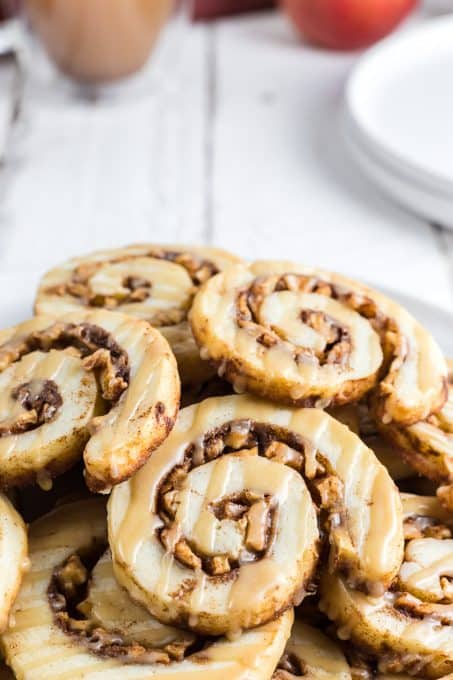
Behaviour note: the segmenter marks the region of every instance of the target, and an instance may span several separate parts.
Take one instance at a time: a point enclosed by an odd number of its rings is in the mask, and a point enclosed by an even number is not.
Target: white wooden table
[[[342,146],[338,125],[343,86],[357,55],[334,54],[298,44],[288,22],[275,12],[190,27],[174,24],[140,81],[124,90],[121,97],[111,93],[91,100],[77,95],[35,53],[21,102],[19,119],[9,134],[6,155],[0,171],[0,275],[2,316],[13,319],[28,314],[37,277],[52,264],[74,254],[133,241],[202,242],[227,247],[247,257],[282,257],[343,271],[453,310],[453,238],[447,233],[404,211],[381,195],[357,171]]]

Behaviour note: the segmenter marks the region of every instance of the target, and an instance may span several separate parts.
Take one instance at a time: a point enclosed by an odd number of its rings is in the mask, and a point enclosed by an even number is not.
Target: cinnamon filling
[[[301,315],[302,322],[315,330],[324,337],[326,345],[323,353],[317,353],[317,357],[321,365],[325,363],[330,364],[346,364],[347,356],[351,353],[352,343],[349,331],[340,325],[330,316],[323,312],[312,310],[302,310]]]
[[[109,630],[90,618],[90,608],[87,603],[91,571],[105,550],[105,545],[93,546],[91,550],[75,553],[65,560],[62,565],[55,569],[47,591],[48,600],[55,622],[64,633],[77,638],[80,644],[93,653],[103,657],[120,659],[123,663],[138,664],[168,664],[181,661],[205,648],[209,641],[200,639],[193,642],[189,640],[173,641],[159,648],[151,648],[134,641],[126,641],[121,631],[115,629]]]
[[[46,352],[52,349],[73,351],[84,360],[84,367],[88,370],[98,369],[103,397],[106,401],[116,402],[129,385],[129,359],[127,354],[107,331],[97,325],[85,323],[79,324],[66,324],[57,322],[43,331],[36,331],[25,337],[19,338],[4,344],[0,349],[0,371],[29,353],[38,350]],[[52,408],[55,404],[55,396],[53,396],[50,410],[53,418],[56,413],[56,409],[52,412]],[[49,396],[48,389],[45,396]]]
[[[144,278],[132,276],[125,277],[122,282],[123,290],[114,295],[102,295],[92,291],[90,281],[93,275],[106,264],[114,264],[131,261],[138,257],[146,257],[163,260],[177,264],[185,269],[194,283],[197,287],[220,271],[213,262],[204,259],[193,254],[156,248],[152,248],[137,255],[127,255],[99,262],[81,264],[74,270],[68,282],[47,288],[45,293],[61,296],[68,295],[79,299],[87,307],[100,307],[112,310],[123,304],[143,302],[151,296],[152,290],[152,283]],[[186,311],[179,309],[171,309],[155,312],[150,320],[155,326],[168,326],[180,323],[186,318]]]
[[[306,667],[302,660],[298,658],[295,654],[284,654],[281,658],[273,676],[273,680],[286,680],[292,677],[301,677],[306,675],[307,671]]]
[[[280,276],[264,276],[256,278],[250,286],[239,293],[236,303],[236,315],[238,325],[243,328],[260,326],[261,308],[267,296],[277,292],[288,291],[323,295],[340,302],[370,321],[371,325],[381,338],[386,358],[384,363],[388,366],[392,355],[396,352],[396,335],[398,330],[394,322],[383,315],[379,310],[376,303],[370,298],[362,294],[353,292],[341,286],[326,282],[317,278],[299,274],[288,273]],[[308,309],[300,311],[300,321],[318,332],[325,339],[325,345],[322,351],[316,351],[311,348],[294,347],[294,357],[296,361],[316,361],[319,365],[332,364],[347,365],[352,349],[352,339],[348,330],[327,314],[321,311]],[[258,335],[258,342],[269,349],[286,338],[275,328],[270,328]]]
[[[438,522],[435,518],[416,515],[407,518],[404,522],[404,536],[406,541],[419,538],[426,538],[447,539],[452,537],[451,529],[445,525]]]
[[[286,465],[303,474],[320,512],[320,521],[326,537],[328,533],[346,531],[344,526],[346,514],[344,507],[343,486],[340,480],[327,469],[327,464],[321,455],[299,436],[285,429],[248,420],[237,420],[225,424],[221,427],[206,434],[201,441],[190,444],[186,449],[184,462],[171,470],[160,485],[156,505],[163,527],[159,530],[159,538],[166,552],[172,553],[179,562],[194,570],[202,570],[211,577],[230,578],[241,565],[265,558],[273,543],[278,511],[270,497],[246,489],[240,493],[220,498],[210,504],[209,510],[221,521],[225,520],[233,524],[242,537],[243,548],[239,555],[204,555],[184,536],[176,518],[179,500],[178,496],[191,470],[226,454],[259,455]]]
[[[51,422],[57,414],[63,403],[57,384],[52,380],[40,380],[36,379],[16,387],[11,396],[16,401],[21,405],[24,411],[13,420],[6,422],[0,423],[0,437],[18,434],[35,429],[44,424]]]

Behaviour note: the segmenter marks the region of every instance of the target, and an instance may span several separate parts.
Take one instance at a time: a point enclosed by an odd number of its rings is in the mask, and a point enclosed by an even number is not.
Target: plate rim
[[[418,182],[424,181],[435,186],[439,191],[439,183],[443,188],[445,193],[453,195],[453,181],[431,169],[427,169],[413,160],[406,157],[374,135],[363,122],[363,116],[358,115],[358,109],[356,105],[357,93],[366,72],[370,65],[380,58],[381,54],[385,54],[403,47],[407,50],[407,43],[415,42],[427,34],[434,34],[438,32],[444,32],[453,31],[453,16],[450,15],[428,19],[421,25],[409,28],[380,42],[365,53],[351,71],[346,84],[344,99],[348,113],[355,126],[371,145],[390,158],[395,166],[403,166],[405,170],[410,172],[415,179],[418,175]]]
[[[381,163],[374,155],[363,149],[360,141],[352,134],[347,122],[343,117],[342,124],[342,134],[346,151],[352,160],[363,172],[376,189],[398,205],[416,216],[429,222],[441,224],[447,229],[453,230],[453,219],[449,219],[453,214],[453,198],[444,194],[434,192],[428,187],[412,180],[407,176],[394,170],[390,165]],[[412,198],[414,193],[418,195],[416,199]]]

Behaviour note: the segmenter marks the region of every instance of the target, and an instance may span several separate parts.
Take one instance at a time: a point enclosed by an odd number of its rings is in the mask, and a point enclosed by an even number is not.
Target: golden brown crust
[[[207,247],[143,244],[138,244],[112,250],[95,252],[83,257],[74,258],[49,271],[42,279],[35,302],[35,313],[57,317],[80,308],[105,309],[121,312],[146,320],[163,333],[175,353],[183,385],[191,385],[214,375],[215,371],[208,362],[202,360],[187,322],[187,316],[194,294],[201,284],[230,264],[241,262],[238,258],[223,250]]]
[[[444,510],[435,498],[403,494],[406,542],[405,555],[398,577],[387,592],[380,597],[370,598],[348,587],[341,578],[325,572],[321,579],[321,608],[337,625],[340,639],[349,640],[367,653],[377,658],[379,670],[384,673],[407,672],[427,678],[438,678],[453,671],[453,618],[451,613],[453,597],[449,580],[453,563],[452,516]]]
[[[447,487],[453,483],[453,376],[450,372],[448,383],[448,397],[442,409],[425,420],[406,427],[400,426],[394,423],[385,425],[380,422],[379,426],[386,438],[400,449],[403,458],[414,470],[440,485]],[[448,490],[442,489],[441,496],[448,502]],[[449,362],[450,369],[452,364]]]
[[[70,678],[94,677],[104,680],[126,677],[132,680],[164,680],[168,678],[209,680],[268,680],[282,652],[292,626],[293,614],[289,611],[280,618],[233,641],[222,639],[198,639],[190,633],[169,628],[152,619],[146,611],[132,602],[114,579],[110,557],[105,551],[105,510],[98,498],[63,506],[35,523],[30,530],[31,570],[27,576],[14,611],[15,623],[4,633],[3,644],[6,658],[19,680],[66,680]]]
[[[364,589],[377,590],[393,579],[401,560],[402,541],[399,496],[386,471],[357,437],[322,411],[314,409],[283,409],[249,397],[212,398],[182,411],[171,435],[134,479],[114,491],[109,506],[109,537],[117,579],[160,620],[212,634],[258,625],[302,597],[307,590],[317,556],[317,532],[314,509],[319,511],[321,528],[330,541],[330,567]],[[376,506],[385,497],[386,512],[382,513]],[[311,495],[307,497],[300,475],[308,485]]]
[[[0,333],[0,423],[4,426],[0,438],[0,481],[6,487],[36,481],[44,487],[51,485],[52,478],[73,466],[83,453],[85,461],[87,483],[93,491],[105,492],[134,473],[165,438],[173,426],[179,404],[180,389],[175,360],[165,339],[145,322],[120,314],[100,310],[92,312],[75,312],[56,322],[46,317],[38,317]],[[17,424],[31,415],[35,422],[19,433]],[[42,388],[50,382],[55,388],[55,394],[49,396],[49,389],[44,394],[46,401],[42,400]],[[39,422],[39,410],[47,409],[49,417]]]
[[[216,364],[220,375],[230,380],[238,392],[248,390],[274,400],[298,405],[322,407],[356,400],[371,389],[375,389],[378,417],[384,422],[412,423],[440,409],[445,400],[446,365],[439,349],[432,337],[403,308],[374,291],[338,275],[311,269],[287,262],[258,262],[248,266],[233,266],[206,282],[196,296],[189,316],[195,338],[205,356]]]

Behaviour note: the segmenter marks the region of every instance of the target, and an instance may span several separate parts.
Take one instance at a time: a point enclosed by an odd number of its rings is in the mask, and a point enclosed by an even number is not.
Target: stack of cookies
[[[144,244],[78,257],[45,274],[36,296],[35,317],[0,333],[0,555],[4,566],[0,579],[1,646],[7,666],[0,677],[28,680],[139,680],[290,680],[301,677],[323,680],[391,680],[453,678],[453,383],[447,360],[428,331],[395,301],[343,276],[280,260],[246,263],[231,254],[211,248]]]

